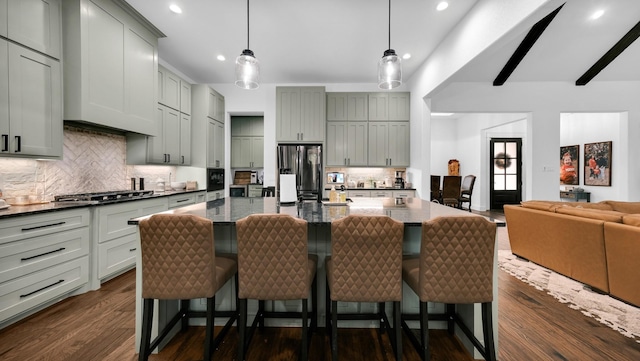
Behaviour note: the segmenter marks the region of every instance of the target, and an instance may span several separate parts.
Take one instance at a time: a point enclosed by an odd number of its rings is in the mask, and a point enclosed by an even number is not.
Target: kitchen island
[[[307,221],[309,228],[308,234],[309,252],[319,256],[318,271],[318,324],[323,325],[325,321],[324,299],[325,295],[325,277],[324,258],[331,253],[330,222],[351,214],[386,215],[405,224],[403,252],[417,254],[420,248],[421,224],[425,220],[446,216],[460,216],[481,217],[478,215],[416,198],[359,198],[344,205],[309,202],[298,203],[291,205],[281,205],[274,197],[260,198],[241,198],[231,197],[174,209],[163,213],[168,214],[191,214],[213,220],[214,226],[215,247],[218,252],[236,252],[236,240],[235,221],[252,214],[265,213],[275,213],[288,214]],[[458,312],[465,318],[465,322],[478,338],[482,340],[482,329],[480,305],[458,305]],[[163,301],[159,303],[159,312],[155,312],[157,324],[163,325],[177,312],[178,302]],[[136,288],[136,349],[139,344],[141,321],[141,269],[137,268]],[[230,286],[226,285],[216,297],[216,309],[229,310],[235,297]],[[418,297],[406,286],[403,292],[403,312],[418,313]],[[339,304],[339,312],[370,312],[378,306],[374,303],[352,304]],[[274,301],[270,305],[274,310],[285,311],[299,311],[301,306],[299,301]],[[494,337],[497,345],[497,321],[498,317],[497,296],[497,247],[494,265]],[[340,327],[378,327],[373,321],[342,321]],[[275,320],[269,325],[280,326],[296,326],[298,321]],[[429,312],[443,312],[443,304],[429,304]],[[465,337],[459,336],[460,339],[475,357],[479,357]],[[192,300],[192,308],[204,309],[203,303],[199,300]],[[431,322],[430,328],[446,328],[445,322]],[[250,319],[255,313],[258,305],[249,303]],[[129,224],[137,224],[142,218],[129,220]],[[139,252],[137,265],[142,263]],[[493,220],[501,227],[504,223]]]

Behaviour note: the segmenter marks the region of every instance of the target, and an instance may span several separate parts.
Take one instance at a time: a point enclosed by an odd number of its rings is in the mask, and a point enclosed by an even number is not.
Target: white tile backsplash
[[[65,125],[64,132],[63,159],[54,161],[17,158],[0,158],[0,188],[3,192],[3,199],[24,195],[44,195],[47,200],[56,195],[91,192],[98,192],[131,189],[131,177],[145,178],[145,189],[154,189],[158,178],[169,179],[175,180],[176,166],[131,166],[126,164],[126,136],[79,128]]]

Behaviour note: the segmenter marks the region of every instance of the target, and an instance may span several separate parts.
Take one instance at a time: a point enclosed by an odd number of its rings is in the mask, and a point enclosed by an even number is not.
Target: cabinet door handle
[[[60,252],[66,249],[67,248],[62,247],[61,248],[40,254],[34,256],[23,258],[21,258],[21,261],[25,261],[40,257],[50,254],[58,252]]]
[[[181,200],[177,200],[176,203],[181,203],[182,202],[189,201],[189,199],[183,199]]]
[[[300,133],[301,135],[300,139],[301,138],[300,140],[304,140],[304,133]]]
[[[170,158],[170,154],[167,154],[167,162],[170,163],[171,162]]]
[[[26,294],[21,295],[18,297],[22,298],[25,298],[31,295],[39,292],[48,288],[52,287],[56,285],[64,282],[64,280],[60,280],[56,282],[47,286],[45,286],[41,288]]]
[[[133,252],[137,250],[137,248],[132,248],[128,251]]]
[[[183,156],[181,156],[182,161],[181,162],[183,165],[185,162],[185,157]]]
[[[21,152],[21,136],[15,136],[16,144],[16,148],[15,152]]]
[[[3,145],[2,149],[3,153],[4,151],[8,151],[8,141],[9,137],[8,134],[3,134],[2,137],[2,141]]]
[[[343,164],[346,165],[347,165],[347,160],[345,157],[344,160]]]
[[[63,221],[63,222],[54,223],[45,225],[37,226],[26,228],[22,228],[21,231],[29,231],[37,229],[50,227],[62,225],[66,223],[66,222]]]

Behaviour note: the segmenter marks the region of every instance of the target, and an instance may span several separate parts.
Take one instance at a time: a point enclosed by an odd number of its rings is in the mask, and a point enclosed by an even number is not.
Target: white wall
[[[627,115],[623,113],[565,113],[561,115],[560,128],[560,146],[580,145],[580,187],[591,193],[591,202],[598,202],[604,200],[620,200],[625,199],[624,189],[628,187],[629,177],[629,168],[621,165],[625,163],[618,161],[628,158],[628,154],[622,151],[623,146],[622,133],[624,128],[623,119]],[[610,166],[611,174],[611,187],[605,186],[585,186],[585,181],[584,143],[612,141],[612,162]]]
[[[465,114],[457,119],[449,119],[435,118],[431,120],[431,174],[444,175],[448,173],[447,163],[449,159],[458,159],[460,163],[460,176],[472,174],[476,176],[472,201],[472,208],[476,210],[485,210],[489,208],[489,155],[489,142],[491,138],[504,137],[523,138],[523,144],[526,144],[526,114],[516,113],[496,113],[492,114]]]

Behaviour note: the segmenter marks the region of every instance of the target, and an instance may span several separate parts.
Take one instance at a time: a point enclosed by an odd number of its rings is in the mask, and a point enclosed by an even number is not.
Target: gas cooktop
[[[141,198],[155,194],[153,190],[123,190],[121,191],[113,191],[89,193],[85,193],[65,195],[59,195],[54,197],[54,202],[80,202],[84,201],[89,202],[96,202],[96,203],[115,200],[137,198]]]

